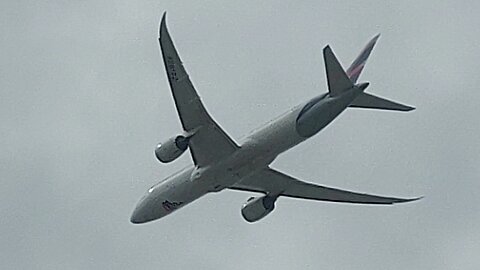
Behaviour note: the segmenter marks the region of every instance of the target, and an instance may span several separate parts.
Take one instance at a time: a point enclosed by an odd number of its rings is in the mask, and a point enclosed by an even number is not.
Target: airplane
[[[155,155],[160,162],[167,163],[174,161],[189,149],[194,164],[177,172],[151,187],[137,204],[129,220],[134,224],[144,223],[162,218],[207,194],[227,189],[259,193],[259,197],[250,197],[241,209],[242,216],[248,222],[255,222],[263,218],[274,210],[276,200],[280,197],[288,197],[331,202],[362,204],[391,204],[415,201],[422,197],[407,199],[364,194],[319,185],[302,181],[269,167],[278,155],[311,137],[323,129],[348,107],[402,111],[410,111],[415,108],[363,92],[370,83],[356,83],[379,36],[378,34],[369,42],[345,72],[328,44],[323,50],[328,88],[328,92],[317,96],[293,108],[249,135],[238,144],[213,120],[202,103],[180,59],[166,26],[166,13],[164,13],[159,27],[159,43],[170,87],[183,130],[181,134],[172,137],[155,147]]]

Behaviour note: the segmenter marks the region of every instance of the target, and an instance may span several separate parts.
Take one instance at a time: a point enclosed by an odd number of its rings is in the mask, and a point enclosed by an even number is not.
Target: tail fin
[[[361,93],[349,106],[350,107],[362,108],[373,109],[392,110],[397,111],[410,111],[416,108],[409,106],[391,101],[380,97],[365,93]]]
[[[372,38],[357,57],[350,66],[347,70],[346,74],[347,74],[351,81],[355,84],[359,77],[362,71],[371,52],[381,34],[377,34],[376,36]]]
[[[327,78],[329,92],[330,96],[335,96],[340,94],[348,89],[353,88],[353,83],[349,78],[333,53],[330,46],[326,46],[323,50],[324,59]]]
[[[336,96],[353,87],[357,81],[365,65],[368,58],[380,35],[379,33],[371,39],[351,65],[346,72],[345,72],[330,48],[330,46],[326,46],[323,50],[326,71],[328,84],[328,88],[330,96]],[[370,94],[363,92],[348,106],[350,107],[376,109],[403,111],[410,111],[416,108],[398,103]],[[356,85],[366,87],[369,83]]]

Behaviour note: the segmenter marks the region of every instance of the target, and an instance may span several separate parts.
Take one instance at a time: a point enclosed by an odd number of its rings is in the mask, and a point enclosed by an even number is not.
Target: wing
[[[176,50],[166,27],[166,14],[164,13],[160,26],[159,41],[167,75],[176,107],[183,129],[188,133],[192,133],[189,143],[189,147],[195,164],[200,166],[204,166],[221,159],[231,154],[238,149],[238,145],[232,140],[210,116],[203,105],[186,71]]]
[[[278,194],[282,196],[323,201],[349,203],[364,204],[389,204],[400,203],[418,200],[419,198],[408,199],[387,197],[358,193],[332,188],[305,182],[299,180],[275,170],[268,168],[258,172],[234,185],[230,189],[263,193],[266,194]]]

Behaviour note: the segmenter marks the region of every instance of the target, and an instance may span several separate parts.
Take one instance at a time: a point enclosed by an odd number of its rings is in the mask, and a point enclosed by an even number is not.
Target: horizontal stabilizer
[[[400,111],[410,111],[416,109],[413,107],[394,102],[380,97],[365,93],[361,93],[349,106],[350,107],[358,108],[375,109],[389,110]]]
[[[330,46],[326,46],[323,50],[324,59],[327,78],[329,94],[333,97],[338,95],[353,87],[353,83],[349,78],[333,53]]]

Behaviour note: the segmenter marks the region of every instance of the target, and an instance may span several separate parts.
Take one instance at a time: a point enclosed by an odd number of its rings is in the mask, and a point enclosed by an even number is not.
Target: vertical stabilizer
[[[347,70],[347,72],[346,72],[352,83],[356,83],[362,71],[371,52],[381,34],[377,34],[376,36],[372,38],[357,57],[350,66]]]
[[[327,79],[328,84],[328,88],[330,96],[336,96],[340,94],[353,87],[353,83],[347,75],[335,56],[332,51],[328,44],[323,50],[324,59]]]

